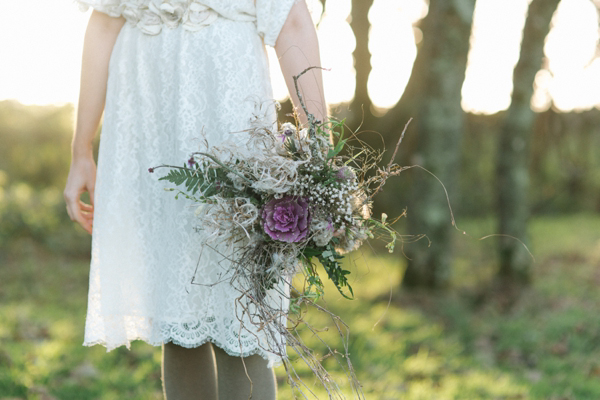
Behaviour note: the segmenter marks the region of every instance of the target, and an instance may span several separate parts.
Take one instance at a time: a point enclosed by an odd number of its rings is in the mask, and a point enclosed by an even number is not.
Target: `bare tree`
[[[499,251],[500,277],[519,283],[526,283],[530,281],[532,259],[527,249],[516,238],[526,242],[529,207],[527,193],[529,186],[528,158],[535,114],[530,106],[535,76],[542,65],[544,41],[549,31],[551,19],[560,0],[533,0],[530,4],[524,28],[519,59],[513,73],[513,85],[512,100],[501,130],[497,161],[497,175],[498,185],[497,202],[499,221]]]
[[[353,54],[354,58],[354,65],[356,73],[356,87],[354,97],[349,107],[351,114],[351,119],[348,126],[355,127],[364,122],[363,120],[370,120],[372,116],[370,112],[371,100],[368,94],[367,86],[368,78],[372,68],[370,63],[371,55],[368,48],[370,24],[368,18],[368,13],[373,3],[373,0],[352,0],[351,22],[350,24],[354,34],[356,42],[356,46]]]
[[[413,68],[413,75],[401,102],[410,104],[409,109],[413,110],[416,124],[416,150],[412,159],[439,178],[453,195],[461,150],[461,139],[464,128],[464,113],[461,107],[461,90],[465,75],[475,0],[430,0],[428,14],[422,22],[423,40]],[[412,186],[408,210],[409,232],[417,234],[426,234],[431,242],[431,246],[425,239],[406,247],[406,252],[409,260],[403,283],[406,287],[440,288],[448,284],[450,274],[451,252],[450,238],[452,227],[445,193],[439,182],[434,177],[413,172],[414,182]]]

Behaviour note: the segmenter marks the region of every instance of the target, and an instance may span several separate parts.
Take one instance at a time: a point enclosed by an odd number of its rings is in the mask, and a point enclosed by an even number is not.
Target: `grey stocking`
[[[218,400],[217,391],[217,381],[215,363],[215,359],[212,345],[208,343],[196,348],[184,348],[171,343],[163,344],[162,377],[163,375],[163,390],[165,399],[172,400]]]
[[[256,355],[243,358],[231,356],[221,349],[214,345],[215,356],[217,361],[218,375],[219,400],[276,400],[276,383],[273,370],[267,367],[267,361],[260,356]]]

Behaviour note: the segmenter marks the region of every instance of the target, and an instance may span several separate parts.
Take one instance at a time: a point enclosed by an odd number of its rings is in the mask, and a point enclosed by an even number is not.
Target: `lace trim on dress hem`
[[[170,342],[176,345],[186,348],[195,348],[209,342],[217,346],[227,353],[228,355],[236,357],[248,357],[254,355],[259,355],[268,362],[267,367],[272,368],[277,367],[283,364],[281,356],[275,354],[260,348],[255,348],[246,352],[236,352],[224,346],[222,342],[211,337],[207,337],[202,340],[195,343],[186,343],[171,337],[160,341],[155,341],[142,337],[135,337],[137,338],[130,339],[118,344],[109,346],[107,342],[103,340],[88,341],[84,341],[83,346],[90,347],[97,345],[101,345],[107,348],[107,353],[119,347],[124,346],[130,350],[132,341],[140,340],[152,346],[159,346]]]

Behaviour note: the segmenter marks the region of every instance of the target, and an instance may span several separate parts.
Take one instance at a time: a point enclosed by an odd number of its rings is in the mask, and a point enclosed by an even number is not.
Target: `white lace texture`
[[[174,200],[174,193],[162,190],[168,185],[158,180],[163,170],[150,174],[147,169],[162,164],[181,165],[191,153],[202,147],[197,137],[204,136],[211,146],[229,140],[246,140],[243,131],[253,123],[256,99],[270,99],[272,95],[265,51],[254,21],[245,21],[219,17],[194,33],[185,28],[185,22],[150,36],[136,24],[125,24],[116,42],[110,62],[106,104],[100,148],[95,196],[95,210],[88,308],[84,345],[103,344],[109,350],[137,339],[156,345],[171,341],[185,347],[196,347],[210,340],[233,356],[260,354],[272,365],[278,364],[285,355],[285,344],[279,333],[257,328],[237,289],[230,284],[227,256],[233,249],[204,247],[202,233],[195,230],[194,209],[184,199]],[[127,16],[129,4],[148,4],[143,1],[88,0],[81,2]],[[283,319],[288,306],[287,284],[281,283],[268,294]],[[286,2],[288,11],[293,0],[271,0],[281,12],[271,15],[280,27],[287,16],[280,4]],[[266,100],[271,121],[276,119],[274,106]],[[246,3],[231,0],[218,3],[233,5]],[[181,2],[170,1],[163,3],[175,6]],[[256,6],[269,2],[259,0]]]
[[[220,17],[238,21],[247,21],[254,22],[258,32],[264,39],[265,44],[273,46],[282,27],[291,6],[295,0],[75,0],[79,5],[81,10],[85,11],[90,7],[114,17],[124,16],[130,24],[135,26],[147,35],[157,35],[162,31],[163,27],[174,28],[180,25],[186,30],[194,32],[204,28]]]

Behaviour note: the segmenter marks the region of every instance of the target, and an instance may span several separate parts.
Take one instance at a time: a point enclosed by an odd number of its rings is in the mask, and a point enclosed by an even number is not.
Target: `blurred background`
[[[360,138],[375,148],[388,148],[382,162],[386,165],[406,123],[412,118],[396,159],[400,165],[421,165],[391,179],[375,203],[376,215],[384,211],[391,217],[407,213],[395,226],[404,239],[392,256],[372,242],[348,259],[357,299],[349,302],[329,291],[327,305],[350,325],[349,351],[367,399],[600,399],[600,99],[599,0],[307,0],[318,29],[324,72],[325,95],[333,117],[344,118],[349,129],[360,131]],[[70,160],[70,145],[84,31],[89,16],[70,1],[29,0],[2,3],[0,15],[0,399],[160,399],[160,350],[138,342],[129,350],[82,347],[91,238],[68,220],[62,197]],[[282,102],[284,114],[291,109],[275,55],[269,48],[275,96]],[[324,361],[346,392],[342,369],[332,356]],[[281,399],[293,398],[282,370],[278,370]],[[306,317],[324,329],[332,323],[322,316],[310,314]],[[298,364],[300,375],[312,386],[311,375]],[[308,332],[304,339],[326,354]],[[313,388],[319,399],[327,396],[317,387]],[[411,235],[428,235],[415,243]]]

